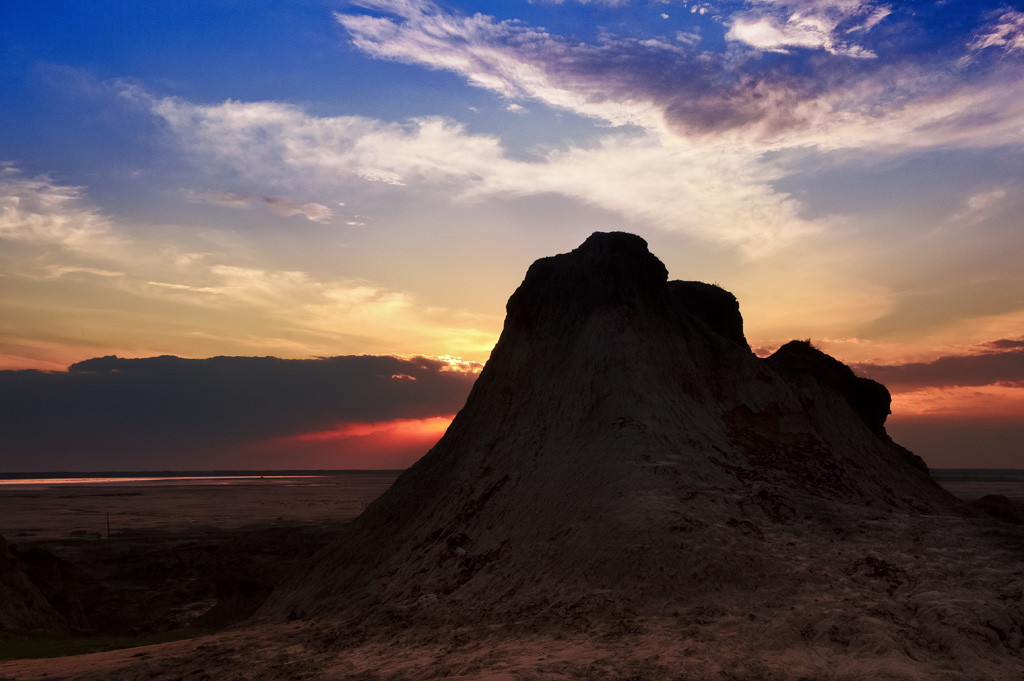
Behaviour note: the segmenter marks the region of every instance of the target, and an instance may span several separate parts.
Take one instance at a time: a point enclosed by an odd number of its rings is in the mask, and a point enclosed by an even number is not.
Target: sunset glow
[[[1024,387],[994,386],[943,388],[927,388],[917,391],[893,394],[892,410],[896,418],[907,417],[939,417],[949,420],[977,421],[982,420],[1011,422],[1019,421],[1024,413]]]
[[[344,424],[332,429],[302,434],[284,438],[282,442],[296,442],[303,443],[310,442],[341,441],[353,438],[376,437],[399,439],[403,438],[430,441],[430,445],[444,433],[455,417],[453,415],[444,417],[436,417],[425,419],[397,419],[386,422]]]

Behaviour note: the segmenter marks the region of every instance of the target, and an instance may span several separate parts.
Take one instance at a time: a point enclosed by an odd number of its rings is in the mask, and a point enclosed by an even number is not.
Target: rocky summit
[[[922,460],[893,441],[884,430],[890,402],[889,391],[803,341],[790,342],[765,360],[754,355],[745,340],[739,305],[730,292],[701,282],[669,281],[666,269],[637,235],[596,232],[574,251],[536,261],[508,304],[504,330],[464,407],[439,443],[350,525],[338,542],[303,573],[275,593],[260,612],[264,618],[341,618],[357,627],[515,623],[530,630],[604,628],[639,618],[685,617],[696,610],[739,620],[738,631],[774,612],[781,618],[771,646],[820,644],[879,654],[911,655],[938,644],[953,661],[1020,654],[1021,602],[999,611],[1007,582],[978,580],[977,608],[950,603],[963,589],[964,565],[938,566],[927,559],[929,541],[944,542],[942,525],[971,523],[970,512],[932,480]]]

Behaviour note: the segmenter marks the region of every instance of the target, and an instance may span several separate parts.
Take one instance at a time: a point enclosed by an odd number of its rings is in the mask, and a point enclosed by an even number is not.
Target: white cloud
[[[891,8],[857,0],[826,0],[815,2],[804,0],[762,0],[752,3],[754,8],[735,17],[726,36],[728,40],[742,42],[760,50],[785,52],[787,48],[821,49],[833,54],[859,58],[875,58],[875,53],[858,45],[850,45],[837,35],[869,31],[891,13]],[[844,23],[858,21],[854,26],[843,28]]]
[[[699,32],[684,32],[680,31],[676,33],[675,38],[677,42],[692,48],[699,44],[702,38]]]
[[[804,131],[789,131],[770,143],[776,146],[806,146],[828,151],[841,149],[868,152],[886,158],[920,149],[982,148],[1024,143],[1024,83],[1012,76],[1009,80],[995,79],[945,92],[916,94],[905,90],[901,101],[884,107],[875,103],[892,97],[895,93],[870,81],[843,93],[831,93],[821,98],[813,114]]]
[[[978,51],[991,47],[1001,47],[1008,51],[1024,51],[1024,12],[1008,10],[999,16],[994,26],[990,28],[988,33],[980,34],[970,43],[969,50]]]
[[[85,202],[81,187],[61,185],[48,176],[26,177],[11,163],[0,163],[0,238],[45,247],[57,247],[83,255],[103,255],[124,247],[125,241],[115,233],[109,219],[99,214],[98,210]]]
[[[169,121],[185,147],[200,155],[205,163],[215,162],[274,188],[295,185],[331,187],[360,178],[374,182],[448,188],[454,201],[483,200],[555,193],[644,221],[661,229],[689,233],[711,241],[736,245],[751,253],[767,251],[803,233],[819,230],[822,224],[801,218],[799,204],[787,196],[773,191],[769,184],[778,172],[745,149],[709,140],[687,140],[653,131],[644,134],[612,132],[584,146],[549,151],[535,162],[510,159],[494,137],[469,134],[462,126],[445,119],[421,118],[400,125],[353,117],[318,118],[286,104],[226,102],[220,106],[193,105],[178,99],[156,100],[152,110]]]
[[[272,102],[243,103],[230,100],[218,105],[194,105],[176,98],[148,99],[152,112],[164,119],[187,149],[205,162],[213,161],[233,169],[255,185],[293,192],[301,188],[334,189],[338,183],[362,181],[400,186],[422,178],[458,178],[485,170],[487,164],[502,157],[502,151],[496,138],[466,134],[463,126],[446,119],[431,117],[414,119],[404,124],[386,123],[359,116],[320,118],[308,116],[300,107]]]
[[[892,13],[891,7],[884,6],[874,8],[863,21],[863,22],[846,30],[847,33],[851,33],[863,31],[869,31]]]
[[[818,17],[804,17],[795,15],[782,24],[772,17],[742,18],[735,21],[727,34],[727,39],[741,41],[758,49],[784,52],[790,47],[821,48],[830,53],[861,58],[872,58],[876,56],[873,52],[855,45],[851,46],[836,41],[833,36],[834,26]]]
[[[977,193],[970,196],[965,200],[961,210],[948,218],[948,222],[975,224],[987,218],[1004,203],[1007,197],[1007,188],[1000,187],[992,190]]]
[[[321,204],[310,202],[300,207],[302,213],[307,219],[311,221],[324,223],[329,222],[333,215],[332,211],[328,207]]]
[[[491,17],[479,14],[467,17],[444,13],[438,6],[425,0],[405,0],[395,3],[370,0],[359,4],[399,18],[335,13],[336,20],[349,32],[356,47],[378,58],[419,64],[460,73],[473,85],[491,90],[511,99],[526,97],[535,98],[554,106],[606,120],[616,125],[637,124],[656,127],[662,119],[655,108],[640,101],[608,96],[604,86],[550,68],[551,62],[564,58],[567,65],[576,61],[585,67],[602,48],[567,44],[557,36],[510,21],[495,22]],[[679,47],[648,39],[641,47],[648,51],[667,52]],[[570,57],[587,56],[581,61]],[[590,55],[573,55],[581,51]]]

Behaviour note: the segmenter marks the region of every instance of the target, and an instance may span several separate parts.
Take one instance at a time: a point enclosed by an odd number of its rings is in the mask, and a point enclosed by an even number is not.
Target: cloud
[[[885,428],[893,438],[925,459],[933,467],[978,467],[1006,468],[1019,466],[1020,438],[1024,433],[1020,417],[1024,410],[1024,339],[999,339],[978,344],[967,354],[946,355],[930,361],[886,365],[863,363],[851,365],[858,374],[867,376],[886,385],[893,394],[892,415]]]
[[[275,439],[350,428],[363,423],[371,431],[385,421],[447,418],[461,407],[475,378],[475,372],[456,369],[442,360],[421,357],[347,356],[305,360],[285,360],[269,357],[218,357],[199,361],[168,356],[143,359],[98,358],[72,365],[67,373],[46,373],[35,371],[1,371],[0,376],[0,463],[4,470],[73,470],[127,467],[138,470],[181,467],[183,461],[200,462],[204,468],[218,467],[218,450]],[[279,452],[278,468],[295,466],[286,453]]]
[[[702,38],[701,34],[697,31],[691,32],[678,31],[675,36],[676,41],[690,48],[696,47],[700,42]]]
[[[127,242],[116,234],[111,221],[100,214],[96,208],[85,204],[83,188],[57,184],[52,178],[44,175],[28,178],[10,162],[0,163],[0,239],[41,247],[54,247],[82,255],[92,256],[108,254],[124,247]]]
[[[332,211],[326,206],[313,202],[308,202],[297,208],[307,219],[311,221],[324,223],[329,222],[333,215]]]
[[[928,57],[936,64],[919,66],[911,54],[879,54],[877,59],[804,58],[793,53],[769,60],[738,42],[722,52],[697,51],[697,33],[681,34],[673,41],[602,34],[590,44],[515,21],[449,12],[430,0],[362,1],[369,13],[336,13],[355,47],[371,56],[458,73],[470,83],[516,102],[532,100],[593,119],[597,125],[590,140],[533,150],[529,161],[510,158],[498,136],[473,133],[453,119],[426,116],[393,123],[359,116],[312,116],[297,106],[273,102],[227,102],[199,105],[175,97],[157,98],[133,86],[122,86],[123,93],[155,114],[204,169],[219,168],[250,183],[263,196],[394,187],[464,202],[556,194],[659,228],[738,247],[747,256],[760,256],[838,224],[828,216],[809,217],[798,199],[773,187],[811,156],[837,163],[876,163],[922,150],[1002,146],[1024,142],[1024,86],[1013,69],[978,71],[969,78],[955,64],[967,46]],[[848,42],[885,29],[890,6],[856,0],[761,0],[725,20],[732,32],[757,25],[791,36],[772,40],[782,49],[795,42],[839,55],[867,56],[868,48]],[[322,219],[308,203],[307,217]]]
[[[285,199],[278,198],[264,197],[263,202],[268,205],[271,211],[284,216],[304,215],[309,221],[322,222],[328,222],[332,216],[331,210],[327,207],[321,204],[311,202],[298,206]]]
[[[276,197],[264,197],[246,192],[229,192],[217,190],[196,191],[192,190],[186,190],[185,195],[188,200],[194,203],[206,203],[225,207],[241,209],[249,209],[259,205],[263,205],[273,212],[286,217],[302,215],[312,222],[328,223],[333,216],[332,211],[326,206],[312,202],[299,206],[287,199]]]
[[[753,3],[755,8],[733,17],[726,39],[742,42],[760,50],[787,52],[786,48],[821,49],[832,54],[858,58],[875,58],[877,54],[861,46],[847,43],[840,35],[869,31],[892,12],[889,7],[858,0],[827,0],[815,2],[804,0],[761,0]]]
[[[1008,52],[1024,51],[1024,12],[1012,10],[1007,10],[996,18],[995,26],[990,26],[988,33],[979,33],[969,45],[969,49],[974,53],[991,47],[1002,48]]]
[[[362,4],[384,16],[336,14],[357,48],[372,56],[456,72],[473,84],[509,98],[539,100],[551,106],[618,125],[634,124],[652,132],[667,132],[693,141],[695,136],[714,135],[719,144],[742,147],[755,154],[785,148],[864,149],[890,156],[918,147],[991,146],[1024,142],[1024,89],[1017,69],[996,67],[968,74],[957,65],[967,46],[952,39],[941,50],[924,53],[901,52],[891,38],[884,41],[885,54],[845,41],[851,36],[863,37],[884,27],[893,9],[888,5],[860,0],[758,0],[727,19],[733,38],[744,36],[768,49],[802,46],[854,57],[878,56],[837,65],[833,60],[812,60],[795,54],[772,60],[735,50],[696,52],[693,34],[678,34],[676,43],[603,34],[596,43],[584,43],[512,21],[501,21],[479,14],[469,17],[447,12],[428,0],[393,3],[370,1]],[[915,21],[912,11],[898,17],[904,24]],[[1001,25],[1016,25],[1015,13]]]
[[[1001,340],[992,341],[985,345],[997,350],[1024,348],[1024,339],[999,339]]]
[[[238,102],[229,100],[219,105],[194,105],[178,98],[157,99],[130,89],[128,95],[146,100],[152,112],[162,118],[187,149],[205,162],[216,162],[240,172],[247,180],[258,185],[288,190],[301,186],[326,190],[340,182],[371,182],[398,186],[425,178],[449,181],[484,172],[488,164],[502,160],[502,150],[496,137],[467,134],[463,125],[438,117],[415,118],[403,124],[383,122],[361,116],[317,117],[309,116],[298,106],[273,102]],[[226,200],[233,203],[257,200],[249,195],[229,194]],[[273,206],[276,199],[261,199]]]
[[[496,322],[489,317],[445,308],[425,308],[410,294],[357,278],[319,280],[302,271],[275,270],[218,263],[209,265],[186,278],[169,281],[147,280],[142,292],[150,297],[253,319],[257,327],[255,344],[268,344],[277,333],[289,337],[299,354],[313,354],[322,348],[345,347],[375,348],[379,352],[406,353],[418,348],[422,351],[477,356],[486,355],[497,338],[492,328]]]
[[[469,17],[446,13],[434,3],[424,0],[407,0],[396,3],[369,0],[359,5],[391,16],[376,16],[335,13],[336,19],[349,33],[356,47],[376,57],[456,72],[466,77],[471,84],[494,91],[510,99],[524,97],[535,98],[557,107],[571,110],[618,124],[658,125],[658,115],[654,108],[624,97],[616,99],[608,96],[609,80],[622,78],[625,86],[629,76],[621,66],[615,67],[615,53],[633,49],[653,57],[661,53],[679,50],[679,46],[654,40],[614,42],[593,46],[570,42],[558,36],[511,21],[497,21],[480,13]],[[588,71],[604,66],[608,80],[598,82],[586,77]],[[557,63],[562,68],[550,68]],[[623,86],[620,94],[627,95]]]
[[[762,16],[736,19],[726,36],[730,40],[740,41],[758,49],[770,51],[786,52],[786,48],[796,47],[809,48],[821,48],[830,53],[863,58],[872,58],[878,55],[857,46],[837,45],[833,37],[834,26],[815,17],[792,16],[783,24],[774,18]]]
[[[370,11],[334,14],[356,48],[373,57],[450,71],[509,100],[512,111],[529,99],[591,118],[598,124],[591,139],[555,148],[533,149],[530,161],[511,159],[499,137],[472,132],[452,119],[425,116],[395,123],[357,116],[312,116],[297,106],[274,102],[229,102],[199,105],[175,97],[159,98],[128,84],[122,93],[150,109],[204,169],[218,168],[243,178],[263,196],[393,187],[467,202],[557,194],[657,227],[739,247],[746,256],[765,254],[837,224],[827,216],[809,218],[798,200],[773,186],[812,154],[830,154],[838,162],[874,163],[919,150],[1003,145],[1024,143],[1024,88],[1016,74],[995,70],[972,74],[969,81],[955,66],[959,53],[933,57],[950,68],[923,68],[903,54],[867,60],[810,59],[788,54],[771,61],[739,42],[722,52],[698,51],[699,32],[679,33],[675,39],[625,37],[603,32],[590,44],[515,21],[451,12],[428,0],[364,0],[357,5]],[[887,5],[856,0],[760,0],[725,20],[733,33],[757,26],[778,33],[761,47],[803,45],[839,56],[869,56],[868,48],[848,42],[882,30],[893,10]],[[316,205],[282,207],[324,220]]]
[[[947,222],[965,222],[971,224],[975,224],[989,217],[995,208],[1003,204],[1007,196],[1007,190],[1003,188],[998,188],[989,191],[976,193],[966,199],[962,209],[948,218]]]
[[[124,272],[81,266],[75,266],[67,265],[65,266],[52,266],[48,268],[49,273],[51,277],[56,278],[71,274],[86,274],[98,277],[124,277]]]
[[[991,342],[982,347],[1000,351],[984,351],[974,354],[943,356],[931,361],[893,365],[854,364],[853,369],[884,384],[895,392],[904,392],[928,388],[950,388],[988,386],[999,386],[1024,389],[1024,348],[1019,340],[1004,339]]]
[[[713,142],[692,141],[658,133],[613,132],[584,145],[538,152],[539,160],[526,161],[509,158],[497,137],[469,133],[462,124],[438,117],[417,118],[403,123],[388,123],[356,116],[314,117],[295,106],[268,102],[245,103],[229,101],[219,105],[194,105],[178,98],[151,99],[151,110],[166,121],[187,150],[204,160],[245,175],[248,181],[278,190],[312,187],[324,191],[368,183],[444,189],[454,201],[479,201],[556,193],[643,221],[663,230],[686,232],[707,240],[738,245],[750,254],[769,250],[801,234],[819,230],[823,224],[801,217],[799,203],[769,187],[778,171],[744,150]],[[232,205],[255,200],[243,195],[214,196]]]

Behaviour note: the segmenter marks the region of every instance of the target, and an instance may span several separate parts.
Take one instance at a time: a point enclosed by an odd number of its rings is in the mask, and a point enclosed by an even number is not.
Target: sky
[[[763,0],[712,3],[681,0],[327,1],[177,0],[173,2],[14,0],[0,4],[0,394],[9,421],[0,471],[225,468],[401,468],[426,451],[454,415],[501,330],[505,303],[534,259],[573,249],[595,230],[640,233],[674,278],[715,283],[737,295],[751,347],[761,356],[793,338],[808,339],[894,393],[888,432],[934,467],[1024,467],[1024,5],[987,1]],[[179,408],[166,422],[148,422],[141,404],[164,404],[171,394]],[[246,395],[267,385],[264,400]]]

